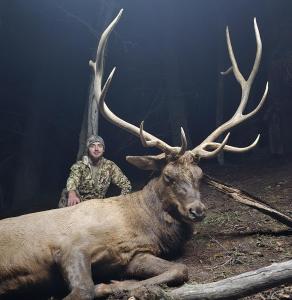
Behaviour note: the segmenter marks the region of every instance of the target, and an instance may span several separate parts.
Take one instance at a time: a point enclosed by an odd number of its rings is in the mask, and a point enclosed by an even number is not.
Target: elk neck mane
[[[192,233],[192,225],[185,222],[180,218],[166,211],[163,204],[163,200],[160,194],[159,187],[160,186],[159,177],[158,177],[151,180],[140,192],[140,197],[137,197],[137,204],[139,207],[136,212],[141,228],[146,234],[159,248],[163,255],[172,255],[176,253],[190,237]]]

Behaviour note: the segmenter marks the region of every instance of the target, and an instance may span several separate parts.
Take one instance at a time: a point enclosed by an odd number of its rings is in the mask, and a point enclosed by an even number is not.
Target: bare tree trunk
[[[223,122],[224,110],[224,104],[223,100],[224,96],[224,83],[222,75],[221,76],[219,72],[223,69],[221,69],[222,66],[220,58],[219,57],[218,67],[218,71],[217,69],[219,76],[218,74],[217,93],[217,97],[216,116],[216,128],[220,126]],[[224,151],[221,151],[217,156],[217,160],[220,165],[223,165],[224,163]],[[221,52],[220,49],[219,52]],[[222,137],[221,140],[222,142]]]
[[[79,136],[79,146],[77,156],[77,160],[80,160],[85,153],[86,149],[86,142],[89,135],[88,134],[88,115],[90,110],[88,108],[89,103],[92,101],[90,96],[91,94],[91,90],[93,85],[93,81],[91,80],[90,86],[89,99],[88,103],[85,106],[84,112],[83,113],[83,117],[82,124]],[[96,128],[98,129],[98,122]]]
[[[97,101],[95,100],[94,91],[94,81],[95,80],[91,79],[90,86],[89,95],[89,99],[87,107],[88,107],[87,122],[87,138],[92,135],[97,135],[98,129],[98,110]]]
[[[214,7],[213,13],[217,23],[216,32],[217,56],[217,79],[216,100],[217,98],[216,105],[216,127],[219,127],[223,123],[224,119],[224,77],[220,72],[225,71],[226,67],[225,57],[227,57],[226,48],[226,42],[224,38],[225,32],[224,30],[226,25],[223,23],[226,22],[222,20],[221,5],[219,4]],[[216,158],[219,164],[222,165],[224,164],[224,151],[221,151]],[[222,142],[224,138],[220,137],[218,141]]]
[[[176,31],[178,25],[175,14],[175,10],[176,8],[169,3],[168,8],[165,12],[165,21],[161,24],[165,26],[164,43],[164,50],[163,55],[165,75],[164,77],[165,81],[165,85],[166,105],[168,109],[169,117],[169,123],[172,141],[170,142],[174,145],[179,145],[181,136],[180,131],[180,127],[183,127],[187,138],[189,149],[192,146],[190,137],[186,112],[186,107],[182,89],[180,85],[180,66],[178,58],[180,54],[179,54],[175,45],[176,44],[175,39],[179,36]]]
[[[270,84],[269,98],[263,119],[265,121],[267,128],[267,135],[270,154],[279,155],[284,155],[285,141],[287,141],[284,136],[283,125],[287,111],[283,105],[285,94],[283,91],[283,77],[287,72],[281,67],[286,65],[289,69],[289,64],[286,56],[280,44],[285,44],[286,47],[285,39],[283,42],[282,27],[278,25],[273,28],[266,42],[270,45],[267,48],[266,61],[268,62],[267,66],[268,80]],[[266,18],[268,24],[278,24],[277,20],[283,8],[275,6],[272,1],[266,1],[264,6]],[[288,124],[290,124],[290,114],[288,120]]]
[[[77,160],[81,158],[85,154],[86,148],[86,142],[88,138],[92,135],[98,135],[98,128],[99,112],[97,104],[95,100],[93,88],[93,78],[92,76],[89,87],[89,92],[88,101],[85,107],[85,112],[84,110],[82,125],[79,137],[79,147],[77,156]],[[113,15],[117,12],[117,8],[116,4],[112,1],[102,1],[100,7],[99,14],[97,18],[101,21],[98,22],[98,28],[100,28],[100,35],[112,19]]]
[[[217,72],[218,76],[217,89],[217,95],[216,116],[216,128],[220,126],[223,122],[224,114],[224,79],[220,72],[224,71],[223,68],[223,61],[225,46],[222,41],[221,35],[221,31],[220,30],[217,34],[218,53],[217,54]],[[221,151],[217,156],[217,160],[220,165],[224,165],[224,151]],[[221,137],[221,141],[223,140]],[[217,27],[220,28],[220,26]],[[223,30],[222,33],[223,35]]]
[[[33,103],[29,108],[30,117],[28,119],[27,126],[25,130],[25,138],[22,139],[21,148],[18,153],[21,153],[21,159],[15,174],[16,174],[15,179],[12,198],[12,211],[21,211],[29,209],[33,211],[33,207],[39,205],[34,201],[40,201],[35,196],[39,194],[40,184],[40,177],[41,163],[43,152],[39,150],[40,146],[39,145],[42,138],[41,126],[39,125],[43,122],[41,109],[38,103]],[[34,87],[32,98],[35,99],[42,99],[42,101],[48,101],[48,99],[44,99],[45,82],[39,80],[43,77],[40,76],[35,79],[34,83],[35,89]]]

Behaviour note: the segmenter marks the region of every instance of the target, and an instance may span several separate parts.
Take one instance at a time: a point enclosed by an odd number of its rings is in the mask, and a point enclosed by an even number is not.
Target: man
[[[99,136],[91,136],[87,142],[87,151],[88,155],[84,156],[82,160],[78,161],[71,167],[71,171],[67,181],[66,188],[62,193],[58,207],[72,206],[88,199],[100,198],[104,198],[111,182],[116,185],[121,189],[121,194],[126,194],[131,192],[131,186],[130,182],[117,165],[113,162],[104,158],[103,156],[105,149],[104,140]]]

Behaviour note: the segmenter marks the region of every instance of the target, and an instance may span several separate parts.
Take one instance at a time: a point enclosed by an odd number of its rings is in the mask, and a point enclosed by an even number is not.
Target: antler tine
[[[232,66],[230,67],[225,71],[219,73],[222,75],[226,75],[230,74],[233,70]]]
[[[167,145],[167,147],[166,147],[164,142],[163,142],[159,139],[155,138],[147,141],[145,136],[144,125],[144,121],[142,121],[140,125],[139,135],[140,137],[141,142],[144,147],[156,147],[158,148],[167,154],[171,154],[176,154],[180,156],[184,154],[186,150],[187,146],[187,143],[185,134],[182,128],[181,129],[181,142],[182,144],[180,148],[176,147],[175,148],[175,153],[173,152],[174,147],[171,147]]]
[[[204,158],[210,158],[215,156],[221,152],[226,145],[230,135],[230,133],[228,133],[224,139],[222,143],[216,143],[219,145],[216,147],[212,147],[215,149],[212,151],[208,151],[203,149],[207,147],[208,145],[208,148],[210,144],[206,144],[206,146],[201,149],[200,153],[194,153],[192,152],[195,157]]]
[[[245,80],[243,76],[239,70],[233,50],[228,27],[226,29],[226,34],[228,49],[229,54],[232,65],[227,71],[220,73],[223,75],[228,75],[233,69],[233,72],[242,89],[242,97],[240,103],[236,112],[234,116],[238,114],[238,115],[242,114],[246,106],[248,99],[250,90],[255,77],[258,71],[262,53],[262,44],[260,35],[256,20],[254,17],[254,29],[255,33],[257,50],[256,51],[256,55],[253,67],[251,72],[247,81]]]
[[[260,136],[260,134],[258,134],[254,142],[248,146],[244,147],[237,147],[226,145],[225,144],[224,150],[226,151],[240,153],[248,151],[256,146],[259,140]],[[216,149],[222,146],[222,143],[221,143],[212,142],[208,144],[208,147],[215,149]]]
[[[263,105],[266,99],[268,92],[269,87],[269,83],[267,81],[264,93],[259,103],[255,109],[249,113],[245,115],[243,115],[243,119],[246,120],[250,118],[251,117],[256,114]]]
[[[218,143],[214,142],[219,136],[228,130],[242,122],[248,119],[258,112],[263,105],[267,95],[268,91],[268,82],[267,82],[265,90],[260,102],[255,109],[251,112],[245,115],[242,113],[245,108],[248,100],[251,87],[259,67],[262,51],[262,46],[261,39],[256,20],[254,17],[254,28],[255,32],[257,49],[254,64],[251,72],[247,80],[245,80],[238,67],[236,59],[233,50],[232,46],[228,26],[226,29],[226,36],[229,55],[231,62],[232,66],[224,72],[220,72],[223,75],[229,74],[232,70],[236,79],[239,83],[241,87],[242,93],[240,103],[236,111],[232,117],[227,121],[221,125],[216,129],[198,146],[192,150],[193,155],[207,158],[208,157],[213,157],[215,153],[204,150],[207,148],[212,149],[216,149],[221,148],[223,143]],[[257,143],[259,138],[259,134],[254,143],[246,147],[240,148],[227,145],[226,144],[223,149],[231,152],[242,152],[247,151],[254,147]]]
[[[236,59],[234,54],[232,45],[230,37],[229,29],[227,25],[226,30],[226,34],[227,44],[229,55],[232,65],[232,67],[231,67],[236,78],[238,82],[242,85],[245,83],[245,80],[243,76],[239,70]]]
[[[101,86],[102,84],[103,73],[104,65],[104,56],[105,50],[109,36],[121,17],[122,13],[123,13],[123,9],[121,9],[116,17],[109,25],[105,30],[101,36],[98,46],[96,56],[96,60],[94,63],[91,59],[88,64],[93,68],[94,74],[94,89],[96,101],[99,103],[102,90]]]
[[[179,152],[179,155],[183,155],[186,152],[187,148],[187,141],[185,133],[183,128],[181,126],[181,148]]]
[[[254,18],[254,28],[256,40],[257,50],[254,64],[252,70],[248,79],[248,82],[252,83],[256,75],[259,68],[262,52],[262,44],[259,30],[257,24],[256,18]]]
[[[122,8],[116,17],[105,30],[102,35],[97,49],[96,58],[96,62],[90,61],[89,64],[93,69],[94,73],[94,88],[95,98],[98,104],[101,113],[108,121],[117,126],[140,138],[142,142],[142,140],[139,127],[131,124],[123,120],[114,114],[108,107],[105,102],[105,97],[111,82],[113,76],[115,71],[115,67],[111,72],[106,81],[103,88],[101,88],[102,82],[104,63],[104,55],[107,42],[111,32],[112,32],[119,20],[123,12]],[[165,152],[169,154],[177,155],[181,151],[181,147],[173,147],[145,131],[143,131],[143,135],[144,139],[148,145],[152,144],[160,149]]]
[[[140,125],[140,133],[139,131],[140,135],[140,139],[143,146],[146,147],[150,146],[149,143],[150,143],[148,140],[148,144],[144,136],[144,121],[142,121]]]

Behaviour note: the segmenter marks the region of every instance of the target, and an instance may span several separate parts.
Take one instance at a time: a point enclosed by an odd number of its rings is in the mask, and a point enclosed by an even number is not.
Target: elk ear
[[[156,170],[160,170],[165,166],[166,162],[166,157],[164,153],[161,154],[153,156],[127,156],[126,159],[129,163],[141,169],[146,170],[151,170],[155,171]]]

